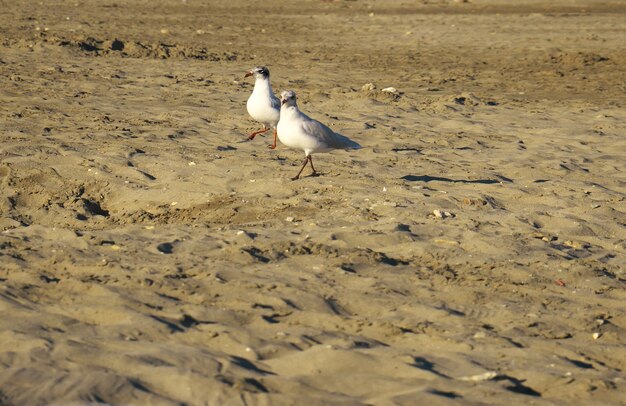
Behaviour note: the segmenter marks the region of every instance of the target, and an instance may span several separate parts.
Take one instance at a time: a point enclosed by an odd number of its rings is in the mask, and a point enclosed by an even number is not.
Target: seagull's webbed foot
[[[270,129],[268,128],[263,128],[262,130],[256,131],[252,133],[248,136],[248,140],[253,140],[256,136],[257,135],[262,134],[268,131]]]

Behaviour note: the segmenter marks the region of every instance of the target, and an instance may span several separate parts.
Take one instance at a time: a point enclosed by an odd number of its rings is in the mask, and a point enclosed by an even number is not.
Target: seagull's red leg
[[[271,149],[275,149],[277,145],[277,130],[275,127],[274,132],[274,140],[272,145],[271,146],[267,146]]]
[[[309,156],[306,156],[304,162],[304,163],[297,175],[293,178],[292,179],[292,180],[296,180],[299,179],[300,175],[306,166],[309,161]]]
[[[264,127],[263,129],[252,133],[248,136],[249,141],[254,139],[256,135],[264,133],[268,131],[270,129]]]

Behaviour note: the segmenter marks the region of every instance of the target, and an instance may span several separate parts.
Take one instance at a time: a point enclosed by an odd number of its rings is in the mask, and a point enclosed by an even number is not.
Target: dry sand
[[[431,404],[624,405],[626,357],[626,253],[626,3],[619,1],[337,1],[78,1],[0,2],[0,404],[32,405],[101,402],[116,404],[376,404]],[[298,91],[301,109],[365,146],[364,150],[317,155],[316,166],[323,176],[291,181],[303,158],[301,151],[267,149],[269,137],[242,142],[258,126],[246,114],[245,103],[254,83],[242,79],[245,71],[260,63],[270,67],[274,89]],[[380,92],[387,86],[397,87],[399,95]],[[375,90],[361,90],[365,83],[375,83]]]

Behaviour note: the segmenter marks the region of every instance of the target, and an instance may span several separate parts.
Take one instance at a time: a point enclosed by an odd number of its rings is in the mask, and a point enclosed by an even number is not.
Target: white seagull
[[[254,76],[256,80],[253,91],[247,102],[247,110],[250,116],[255,120],[263,124],[263,129],[252,133],[247,138],[252,141],[256,135],[267,132],[270,128],[274,128],[274,143],[268,148],[275,149],[277,138],[276,128],[280,115],[280,101],[274,94],[271,87],[269,77],[269,70],[263,66],[257,66],[245,74],[245,77]]]
[[[280,115],[280,119],[277,125],[278,137],[282,143],[291,148],[300,149],[304,151],[305,155],[305,160],[302,167],[296,176],[292,180],[298,179],[308,162],[313,170],[312,176],[317,175],[312,160],[311,153],[326,152],[336,149],[359,149],[362,147],[357,143],[342,135],[337,133],[322,123],[309,117],[298,109],[295,92],[291,91],[283,91],[280,98],[281,104]]]

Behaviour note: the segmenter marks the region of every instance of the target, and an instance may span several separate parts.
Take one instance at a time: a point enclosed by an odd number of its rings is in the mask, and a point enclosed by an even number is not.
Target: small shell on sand
[[[433,241],[438,244],[456,245],[460,245],[460,241],[441,239],[434,239]]]
[[[383,89],[380,91],[388,93],[396,94],[400,93],[398,91],[395,87],[388,87]]]
[[[492,380],[498,377],[499,375],[497,372],[493,371],[487,371],[487,372],[480,374],[471,376],[467,376],[458,378],[460,380],[466,381],[477,382]]]
[[[236,233],[237,236],[244,237],[251,240],[254,240],[256,236],[254,233],[251,233],[244,230],[238,230]]]
[[[433,214],[435,217],[436,218],[443,219],[451,217],[454,217],[454,214],[450,213],[451,212],[443,211],[438,209],[434,209],[436,210],[433,210]]]

